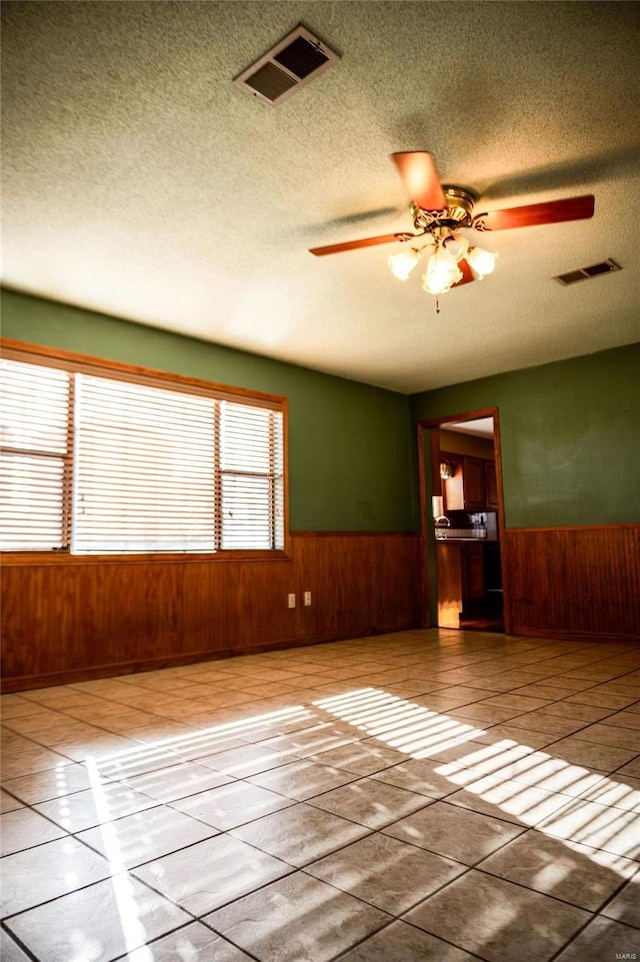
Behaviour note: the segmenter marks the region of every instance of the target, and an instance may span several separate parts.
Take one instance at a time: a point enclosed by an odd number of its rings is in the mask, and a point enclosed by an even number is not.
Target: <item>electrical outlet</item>
[[[296,607],[296,597],[295,593],[289,593],[288,596],[288,605],[287,605],[289,609],[292,609]]]
[[[304,605],[307,606],[311,606],[312,602],[311,597],[311,592],[309,591],[305,591],[304,594]]]

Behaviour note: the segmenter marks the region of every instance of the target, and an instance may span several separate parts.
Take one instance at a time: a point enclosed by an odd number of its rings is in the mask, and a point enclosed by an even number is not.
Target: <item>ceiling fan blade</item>
[[[470,266],[466,260],[462,259],[457,263],[463,275],[462,279],[452,285],[452,289],[463,285],[473,281],[476,279],[474,274]]]
[[[372,246],[407,240],[414,236],[414,235],[401,232],[356,240],[309,249],[309,252],[317,256],[322,256],[330,254],[339,253]]]
[[[426,151],[414,152],[394,152],[391,157],[395,164],[412,200],[421,208],[428,211],[443,210],[447,208],[447,203],[432,154]]]
[[[471,226],[475,229],[481,231],[488,231],[520,227],[525,227],[583,219],[587,219],[593,216],[594,211],[595,199],[593,195],[582,196],[545,202],[508,209],[477,214],[473,217]]]

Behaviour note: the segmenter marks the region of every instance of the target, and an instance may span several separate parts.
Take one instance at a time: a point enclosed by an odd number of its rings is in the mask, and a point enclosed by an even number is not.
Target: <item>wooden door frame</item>
[[[431,516],[428,509],[426,487],[425,464],[425,430],[439,429],[448,423],[455,423],[489,417],[493,417],[493,439],[498,500],[498,517],[500,533],[500,550],[503,592],[503,604],[504,634],[510,634],[512,629],[509,578],[509,567],[507,561],[507,540],[505,536],[505,519],[502,476],[502,464],[500,440],[499,411],[497,406],[431,419],[417,421],[417,431],[421,544],[421,576],[423,600],[423,625],[430,626],[429,611],[428,528]],[[432,484],[439,479],[439,433],[436,446],[430,442],[430,460]]]

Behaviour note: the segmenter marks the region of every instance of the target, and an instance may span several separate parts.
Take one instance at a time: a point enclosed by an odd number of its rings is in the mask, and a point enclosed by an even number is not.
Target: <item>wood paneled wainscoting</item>
[[[163,557],[159,559],[59,558],[27,562],[5,556],[2,577],[2,627],[3,691],[13,691],[297,644],[308,644],[420,626],[422,613],[419,535],[410,533],[291,533],[291,556],[279,560],[257,561]],[[287,594],[296,593],[296,608],[287,609]],[[305,608],[302,593],[311,591],[312,605]]]
[[[640,640],[640,524],[613,524],[597,526],[505,530],[503,536],[510,597],[512,634],[568,639],[584,638]]]

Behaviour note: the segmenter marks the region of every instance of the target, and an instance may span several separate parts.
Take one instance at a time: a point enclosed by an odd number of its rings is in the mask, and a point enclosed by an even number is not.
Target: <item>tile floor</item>
[[[5,962],[107,962],[127,959],[133,962],[449,962],[611,962],[640,953],[640,645],[515,639],[495,634],[426,630],[366,638],[3,696],[2,871],[2,957]]]

